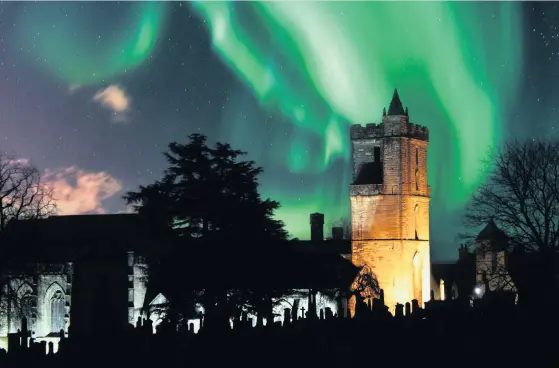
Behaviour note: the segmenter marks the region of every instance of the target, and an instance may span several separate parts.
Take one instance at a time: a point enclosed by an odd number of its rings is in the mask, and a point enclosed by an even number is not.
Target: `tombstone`
[[[412,314],[418,313],[420,309],[419,307],[419,303],[417,299],[413,299],[412,302]]]
[[[21,326],[22,326],[20,337],[21,335],[21,345],[23,348],[27,348],[29,345],[28,346],[28,341],[29,333],[27,323],[27,318],[25,317],[23,317],[21,322]]]
[[[142,327],[142,317],[140,316],[138,316],[136,323],[136,328],[138,329]]]
[[[194,324],[195,323],[191,322],[189,323],[188,324],[188,331],[190,334],[194,334],[195,333],[194,328]]]
[[[43,340],[43,341],[40,342],[41,350],[40,348],[41,354],[42,355],[46,355],[47,353],[47,342]]]
[[[320,320],[324,320],[324,310],[322,309],[320,309],[319,314],[319,318]]]
[[[379,299],[382,305],[385,305],[384,290],[382,289],[380,289],[380,292]]]
[[[292,323],[291,322],[291,309],[289,308],[285,308],[284,310],[284,314],[283,321],[284,325]]]
[[[331,308],[330,307],[326,307],[328,308],[325,308],[325,318],[328,320],[334,318],[334,315]]]
[[[411,314],[411,304],[408,302],[406,302],[405,307],[405,314],[406,316],[410,316]]]
[[[54,344],[51,340],[48,344],[48,354],[50,355],[54,354]]]
[[[146,334],[151,335],[153,334],[153,322],[152,320],[148,318],[149,319],[144,320],[144,327]]]
[[[431,290],[430,295],[430,300],[433,300],[431,301],[435,300],[435,294],[434,290]],[[442,301],[442,296],[441,299]]]
[[[21,346],[21,340],[20,331],[18,328],[18,332],[14,333],[9,333],[8,336],[8,350],[12,353],[18,351]]]
[[[395,317],[398,318],[403,318],[404,316],[404,305],[397,303],[395,309]]]

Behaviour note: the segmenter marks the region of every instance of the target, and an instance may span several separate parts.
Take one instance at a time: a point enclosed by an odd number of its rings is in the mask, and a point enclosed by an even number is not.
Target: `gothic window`
[[[416,155],[415,159],[416,157],[416,168],[418,165],[419,160],[418,157],[418,150],[417,147],[415,153],[416,153],[415,157]]]
[[[65,299],[64,295],[61,290],[58,290],[53,296],[50,301],[50,310],[51,328],[51,332],[57,333],[61,330],[65,329]]]
[[[492,273],[495,273],[497,271],[498,261],[498,256],[497,252],[493,251],[491,254],[491,269]]]
[[[417,228],[418,226],[418,217],[419,207],[416,203],[414,210],[414,215],[415,239],[418,240],[419,240]]]
[[[33,311],[33,297],[29,292],[22,297],[20,301],[21,313],[21,317],[26,317],[29,323],[32,317]]]

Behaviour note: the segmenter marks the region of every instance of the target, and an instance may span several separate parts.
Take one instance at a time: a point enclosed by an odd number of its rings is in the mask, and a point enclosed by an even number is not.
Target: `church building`
[[[427,163],[429,132],[426,127],[412,123],[395,89],[388,111],[384,111],[379,124],[353,125],[350,129],[352,146],[353,180],[350,189],[351,217],[351,239],[345,239],[342,228],[333,228],[332,239],[324,240],[324,214],[312,214],[310,219],[311,241],[291,241],[293,251],[286,252],[285,258],[300,266],[291,268],[282,275],[297,291],[284,306],[280,305],[273,313],[281,319],[288,309],[295,318],[307,312],[326,311],[343,316],[350,315],[347,297],[350,286],[360,272],[373,272],[383,290],[385,305],[394,313],[396,305],[418,300],[421,306],[431,298],[432,289],[444,299],[446,294],[442,272],[434,281],[431,272],[429,222],[430,188],[428,184]],[[20,328],[21,315],[26,317],[37,341],[59,336],[61,330],[67,333],[71,323],[71,336],[90,335],[99,330],[99,311],[103,311],[103,331],[112,326],[117,329],[132,323],[145,312],[146,307],[164,298],[159,291],[145,285],[146,262],[140,256],[147,249],[166,247],[149,231],[150,227],[137,215],[54,216],[48,219],[12,221],[0,235],[0,243],[4,257],[0,262],[1,289],[0,298],[0,346],[3,336]],[[337,289],[336,298],[320,294],[320,290]]]

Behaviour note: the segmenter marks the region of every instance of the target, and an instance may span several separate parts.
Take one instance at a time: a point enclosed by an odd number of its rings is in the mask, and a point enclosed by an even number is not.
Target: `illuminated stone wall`
[[[506,263],[506,254],[504,250],[493,250],[487,240],[476,244],[476,279],[477,289],[484,293],[487,286],[490,291],[507,291],[516,292],[516,287],[508,271]]]
[[[429,235],[429,211],[430,189],[427,183],[427,164],[428,130],[424,127],[409,123],[407,115],[384,116],[382,124],[370,124],[365,127],[353,126],[351,132],[353,145],[354,171],[354,182],[358,176],[360,165],[364,160],[371,160],[371,147],[379,146],[382,165],[382,183],[361,183],[350,186],[352,225],[352,262],[358,266],[369,265],[378,278],[380,286],[385,292],[385,302],[392,312],[396,303],[404,303],[416,298],[422,303],[430,299],[430,285],[431,281]]]
[[[39,264],[35,266],[38,270],[36,275],[25,277],[11,278],[9,284],[12,291],[12,297],[10,303],[7,296],[8,285],[3,285],[4,289],[0,303],[0,336],[4,336],[21,328],[20,312],[16,311],[17,306],[24,303],[24,299],[29,298],[31,307],[31,314],[28,318],[28,325],[33,334],[34,338],[44,337],[55,330],[57,326],[62,325],[67,333],[70,322],[71,293],[72,285],[72,263],[55,265],[48,265],[49,270],[41,271],[44,266]],[[54,303],[60,303],[63,307],[58,311],[64,313],[63,320],[58,324],[52,320]]]

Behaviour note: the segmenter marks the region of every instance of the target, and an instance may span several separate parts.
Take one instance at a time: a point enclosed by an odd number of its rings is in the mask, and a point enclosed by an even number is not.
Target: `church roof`
[[[477,243],[484,242],[488,241],[491,245],[494,250],[503,250],[508,244],[508,238],[506,234],[500,229],[498,227],[494,221],[490,220],[477,236],[476,241]]]
[[[109,215],[92,215],[54,216],[44,219],[22,220],[14,220],[9,223],[4,231],[0,232],[0,246],[4,254],[17,255],[22,255],[28,258],[37,258],[36,262],[41,262],[48,258],[69,260],[81,253],[94,251],[118,251],[137,250],[146,245],[154,238],[149,233],[149,228],[137,214],[113,214]]]
[[[294,249],[298,252],[309,254],[351,254],[352,250],[351,241],[347,240],[340,240],[330,239],[322,242],[315,242],[308,240],[299,240],[293,243]]]
[[[406,115],[406,113],[402,103],[399,96],[397,89],[395,89],[394,92],[389,108],[388,113],[387,115],[391,116],[398,115]]]

